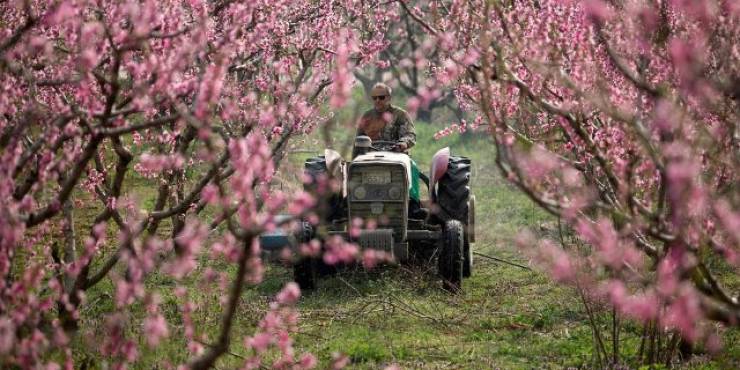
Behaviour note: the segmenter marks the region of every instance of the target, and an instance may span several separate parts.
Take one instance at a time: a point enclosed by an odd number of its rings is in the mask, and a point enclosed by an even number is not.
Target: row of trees
[[[488,128],[497,164],[504,176],[546,211],[556,216],[572,235],[552,242],[523,234],[519,243],[559,281],[572,284],[591,298],[604,297],[619,314],[642,321],[654,332],[670,332],[665,361],[671,361],[673,350],[681,340],[702,341],[717,349],[718,338],[714,335],[713,322],[736,328],[740,323],[740,296],[722,283],[736,279],[740,262],[740,197],[738,179],[740,136],[738,109],[740,70],[740,8],[734,1],[590,1],[472,1],[430,2],[426,13],[405,4],[403,9],[420,24],[441,53],[426,85],[441,89],[453,87],[464,108],[474,111],[480,119],[473,125]],[[619,361],[617,349],[608,354],[598,330],[595,350],[614,363]],[[652,355],[645,362],[657,361]]]
[[[430,81],[428,74],[431,65],[439,64],[442,52],[439,48],[433,47],[432,39],[426,37],[425,29],[407,12],[401,12],[397,21],[390,23],[385,38],[388,44],[381,52],[378,61],[371,68],[355,69],[354,76],[361,83],[367,95],[377,81],[383,81],[397,87],[394,95],[412,97],[426,94],[431,87],[426,85]],[[416,107],[416,119],[421,122],[430,123],[437,121],[432,112],[446,110],[451,112],[459,122],[464,119],[464,113],[457,103],[453,88],[439,89],[438,96],[432,97],[426,105]],[[428,11],[429,4],[420,4],[419,12],[424,13]]]
[[[67,368],[75,367],[69,342],[87,334],[95,337],[102,354],[120,366],[137,361],[139,342],[127,336],[127,328],[141,328],[153,346],[172,331],[162,314],[158,289],[146,289],[145,279],[156,271],[180,282],[175,293],[184,301],[180,314],[192,357],[187,366],[208,369],[228,349],[235,313],[245,285],[259,283],[263,269],[256,235],[275,226],[274,214],[291,202],[294,215],[308,213],[312,200],[301,194],[284,194],[267,188],[292,136],[305,134],[325,120],[319,109],[327,100],[334,106],[342,106],[350,93],[352,68],[373,60],[386,45],[383,28],[397,16],[374,1],[143,1],[0,1],[0,204],[0,363],[30,368],[61,357]],[[295,328],[296,315],[289,306],[299,297],[296,285],[287,285],[254,336],[244,341],[255,353],[245,365],[260,366],[262,351],[274,344],[283,355],[274,366],[316,366],[312,355],[295,355],[287,333]],[[223,307],[207,308],[223,318],[216,338],[202,338],[202,328],[193,327],[187,285],[181,282],[194,271],[207,269],[202,262],[204,254],[236,265],[236,275],[211,272],[227,283],[221,287]],[[88,303],[86,293],[110,278],[115,311],[103,319],[105,330],[93,334],[81,319],[81,311]],[[154,199],[143,199],[137,180],[156,187]],[[129,314],[134,304],[145,305],[147,316],[141,323]],[[85,210],[98,212],[91,217]]]

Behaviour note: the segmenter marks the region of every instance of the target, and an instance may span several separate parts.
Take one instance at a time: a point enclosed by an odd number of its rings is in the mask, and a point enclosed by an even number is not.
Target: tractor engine
[[[363,220],[366,226],[369,222],[375,222],[378,233],[367,232],[362,233],[377,239],[383,231],[393,238],[391,243],[396,244],[406,242],[411,164],[408,155],[388,152],[371,152],[357,156],[348,167],[347,192],[348,215],[350,220],[359,219]],[[364,245],[362,235],[359,242]]]

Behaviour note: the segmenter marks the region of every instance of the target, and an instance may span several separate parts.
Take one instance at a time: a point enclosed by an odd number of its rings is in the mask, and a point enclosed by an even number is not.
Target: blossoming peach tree
[[[259,283],[263,272],[257,235],[278,225],[275,213],[286,210],[296,217],[309,217],[313,199],[304,194],[287,194],[268,188],[292,136],[308,133],[324,119],[318,107],[328,100],[333,107],[342,106],[349,97],[351,69],[374,59],[384,46],[382,27],[397,17],[398,8],[387,9],[375,1],[250,1],[156,0],[106,1],[71,0],[49,1],[0,1],[0,245],[0,364],[25,368],[41,366],[75,368],[70,342],[81,335],[93,335],[101,354],[120,368],[136,361],[141,351],[129,328],[140,328],[148,346],[156,346],[174,330],[162,314],[160,288],[147,288],[146,279],[155,272],[176,280],[175,294],[183,303],[178,312],[182,323],[177,334],[185,338],[192,356],[186,365],[195,369],[209,368],[228,350],[235,316],[245,285]],[[315,356],[295,353],[289,334],[296,328],[297,313],[291,308],[301,293],[292,282],[280,292],[255,333],[243,341],[252,355],[244,361],[247,368],[260,367],[266,350],[273,348],[274,367],[314,368]],[[193,303],[188,300],[190,285],[183,282],[197,270],[220,290],[222,306],[202,308],[222,317],[215,337],[208,338],[192,321]],[[85,294],[105,280],[113,283],[109,296],[116,309],[98,321],[105,324],[92,334],[80,314],[89,303]],[[214,271],[201,262],[210,258],[226,260],[235,267],[236,274]],[[146,317],[138,322],[130,312],[134,304],[145,307]],[[148,198],[134,182],[152,188]]]
[[[401,3],[405,11],[423,26],[431,41],[427,47],[447,53],[440,63],[430,65],[427,75],[428,92],[411,100],[424,106],[444,88],[454,88],[461,105],[478,117],[472,122],[460,122],[439,132],[438,136],[469,129],[487,129],[494,145],[497,164],[504,176],[544,209],[569,226],[576,238],[564,248],[551,241],[523,235],[518,244],[535,251],[535,258],[559,281],[569,283],[608,300],[620,313],[691,341],[704,340],[711,347],[718,344],[709,324],[720,323],[733,328],[740,325],[740,298],[722,283],[737,280],[740,257],[739,129],[740,65],[740,7],[736,1],[546,1],[471,1]],[[574,242],[584,248],[566,248]]]

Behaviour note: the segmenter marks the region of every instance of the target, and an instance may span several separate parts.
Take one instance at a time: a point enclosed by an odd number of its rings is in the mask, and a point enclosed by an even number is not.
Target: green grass
[[[305,293],[298,305],[301,317],[299,328],[295,336],[297,354],[311,352],[317,355],[324,369],[335,353],[346,353],[354,369],[378,369],[394,362],[404,368],[450,368],[459,369],[592,367],[593,338],[587,315],[574,289],[554,284],[543,274],[476,256],[473,277],[464,281],[462,294],[451,295],[442,290],[437,277],[418,269],[388,265],[372,271],[352,269],[321,280],[317,291]],[[472,187],[477,198],[477,241],[474,251],[523,264],[527,261],[515,248],[512,240],[521,230],[554,221],[518,191],[498,177],[492,148],[484,134],[450,137],[435,142],[431,136],[442,127],[417,122],[418,143],[411,153],[422,169],[428,173],[429,161],[436,150],[449,145],[453,153],[471,157],[474,164]],[[222,305],[217,287],[212,283],[203,283],[202,268],[180,282],[156,272],[145,283],[161,296],[161,308],[170,325],[170,337],[154,350],[143,344],[139,360],[130,367],[140,369],[164,368],[166,364],[179,364],[191,357],[184,338],[182,315],[184,301],[173,294],[178,284],[190,287],[189,300],[195,304],[192,316],[196,330],[205,343],[213,341],[218,332]],[[240,339],[252,333],[267,309],[271,298],[292,275],[288,268],[269,264],[263,284],[248,288],[240,302],[229,351],[217,364],[218,369],[237,368],[250,354]],[[94,368],[106,368],[106,361],[96,352],[104,333],[103,315],[116,310],[112,298],[115,290],[109,278],[87,293],[88,306],[82,311],[83,331],[72,343],[74,358]],[[277,178],[283,181],[275,186],[293,187],[304,158],[315,154],[307,153],[323,146],[320,133],[294,143],[294,149],[309,149],[294,153]],[[701,368],[731,368],[740,365],[738,330],[725,333],[726,351],[714,359],[698,358],[690,366]],[[639,327],[626,324],[622,332],[622,351],[628,358],[637,352]],[[144,179],[138,178],[126,184],[140,195],[145,208],[150,208],[157,189]],[[145,344],[139,325],[146,309],[138,302],[131,310],[128,337]],[[204,258],[203,263],[216,271],[234,275],[234,264]],[[339,148],[347,139],[337,134],[329,145]],[[343,111],[336,122],[348,121],[352,116]],[[84,211],[92,217],[94,209]]]

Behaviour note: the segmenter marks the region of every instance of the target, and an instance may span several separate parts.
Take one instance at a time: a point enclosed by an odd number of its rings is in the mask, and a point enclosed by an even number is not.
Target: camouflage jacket
[[[382,113],[373,108],[364,113],[359,123],[356,136],[363,135],[367,135],[373,140],[380,140],[398,142],[403,142],[407,144],[407,148],[411,148],[415,143],[416,137],[414,125],[408,113],[404,110],[398,107],[391,105],[388,110]]]

